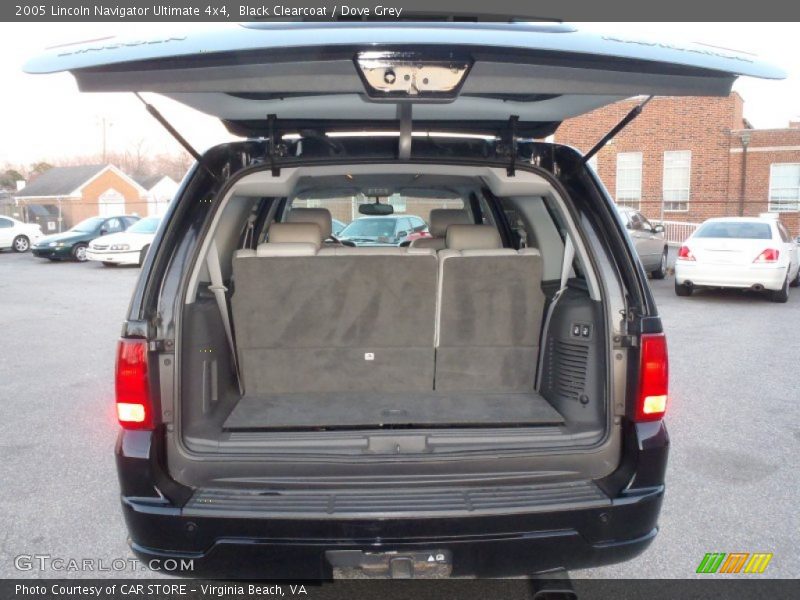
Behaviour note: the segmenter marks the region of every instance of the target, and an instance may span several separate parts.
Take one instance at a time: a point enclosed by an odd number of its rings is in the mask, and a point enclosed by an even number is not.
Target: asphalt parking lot
[[[800,289],[793,289],[789,304],[774,304],[757,295],[734,292],[700,292],[689,298],[676,298],[671,280],[651,281],[670,341],[671,399],[667,422],[672,438],[667,494],[661,520],[662,531],[646,554],[626,564],[572,573],[580,577],[690,578],[706,552],[773,552],[774,557],[763,577],[800,577],[800,547],[797,543],[800,458],[800,367]],[[148,571],[73,573],[16,570],[15,556],[42,554],[54,557],[102,559],[107,565],[116,558],[132,558],[125,541],[126,533],[119,508],[113,453],[116,425],[113,409],[113,375],[115,344],[139,268],[107,268],[98,264],[54,263],[3,251],[0,255],[0,380],[2,415],[0,431],[0,577],[154,576]]]

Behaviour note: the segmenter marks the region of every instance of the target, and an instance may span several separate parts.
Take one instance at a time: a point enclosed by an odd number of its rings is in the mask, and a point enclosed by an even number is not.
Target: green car
[[[33,255],[42,258],[47,258],[51,260],[74,260],[80,262],[86,261],[86,252],[89,242],[101,236],[124,231],[139,219],[139,217],[130,215],[122,215],[107,217],[91,217],[79,223],[67,231],[39,239],[32,248]]]

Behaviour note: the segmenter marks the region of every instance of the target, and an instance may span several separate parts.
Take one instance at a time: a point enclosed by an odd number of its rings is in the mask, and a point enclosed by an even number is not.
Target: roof
[[[163,174],[157,174],[153,175],[132,175],[132,178],[140,185],[147,190],[149,190],[167,176]]]
[[[32,182],[15,195],[20,198],[28,197],[64,196],[69,195],[108,166],[103,164],[95,164],[93,165],[86,165],[62,167],[54,167],[37,176]]]

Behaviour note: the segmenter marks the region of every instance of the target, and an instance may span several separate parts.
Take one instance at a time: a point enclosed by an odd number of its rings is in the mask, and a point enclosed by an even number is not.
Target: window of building
[[[691,151],[665,151],[664,156],[663,183],[663,195],[664,211],[687,211],[688,207],[690,188],[691,158]]]
[[[616,189],[616,201],[618,205],[631,207],[638,210],[640,208],[642,181],[642,152],[625,152],[617,154]]]
[[[769,199],[769,204],[768,209],[772,212],[787,212],[800,210],[800,163],[776,163],[771,165],[770,172]]]
[[[405,213],[407,209],[406,201],[406,197],[399,193],[395,193],[388,197],[389,204],[393,206],[395,212]]]

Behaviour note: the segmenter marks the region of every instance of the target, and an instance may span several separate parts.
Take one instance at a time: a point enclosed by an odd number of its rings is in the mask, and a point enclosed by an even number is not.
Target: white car
[[[122,264],[135,265],[142,265],[157,230],[161,217],[147,217],[136,222],[125,231],[101,237],[91,241],[86,252],[86,258],[91,261],[101,262],[106,266],[113,266]]]
[[[784,226],[775,218],[733,217],[708,219],[680,247],[675,266],[675,291],[678,296],[689,296],[696,287],[742,288],[768,292],[771,300],[775,302],[787,302],[789,294],[789,287],[800,285],[800,262],[798,258],[798,244],[793,240]]]
[[[0,250],[10,248],[17,252],[25,252],[29,250],[32,244],[42,237],[41,227],[37,224],[24,223],[13,218],[5,216],[0,216]]]

